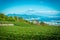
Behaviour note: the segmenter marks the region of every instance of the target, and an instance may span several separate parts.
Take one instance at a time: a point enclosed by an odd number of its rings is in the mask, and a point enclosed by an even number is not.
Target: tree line
[[[6,16],[5,14],[1,13],[0,14],[0,21],[17,21],[23,18],[20,17],[14,16]]]

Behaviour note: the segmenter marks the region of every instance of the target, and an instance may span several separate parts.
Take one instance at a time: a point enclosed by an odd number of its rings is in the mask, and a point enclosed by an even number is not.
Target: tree
[[[41,25],[45,25],[45,23],[44,22],[40,22]]]
[[[16,21],[19,19],[17,18],[19,17],[15,16],[12,18]]]
[[[8,21],[12,21],[13,20],[11,16],[9,18],[8,16]]]
[[[2,13],[0,13],[0,21],[2,21],[6,20],[7,17]]]

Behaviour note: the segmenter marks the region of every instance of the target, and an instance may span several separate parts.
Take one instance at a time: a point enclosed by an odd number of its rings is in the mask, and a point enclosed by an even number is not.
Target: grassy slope
[[[10,27],[12,26],[8,27],[10,26],[4,27],[0,27],[0,39],[2,40],[6,40],[4,39],[9,40],[16,40],[20,39],[18,40],[23,39],[24,40],[25,39],[29,39],[27,40],[32,39],[39,39],[41,36],[42,40],[44,36],[44,38],[47,37],[55,37],[60,36],[60,30],[59,32],[60,28],[60,27],[47,26],[41,26],[29,24],[21,22],[17,24],[21,25],[19,26],[18,26]]]

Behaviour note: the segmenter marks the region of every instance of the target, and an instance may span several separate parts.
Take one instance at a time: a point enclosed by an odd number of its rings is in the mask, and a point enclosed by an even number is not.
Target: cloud
[[[60,20],[51,20],[51,22],[60,22]]]
[[[60,16],[47,16],[50,18],[60,18]]]
[[[56,14],[60,12],[60,11],[52,10],[40,10],[39,13],[48,14]]]
[[[54,22],[43,22],[50,25],[60,26],[60,23]]]

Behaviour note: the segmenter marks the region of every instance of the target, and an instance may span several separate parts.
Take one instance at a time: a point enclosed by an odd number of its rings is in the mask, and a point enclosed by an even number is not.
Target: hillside
[[[4,27],[0,26],[0,40],[57,40],[58,39],[59,40],[60,36],[60,30],[59,32],[60,28],[60,27],[55,26],[51,26],[45,25],[46,26],[39,25],[41,26],[38,25],[30,24],[20,21],[22,22],[16,22],[16,25],[14,26],[2,26]]]
[[[4,24],[5,25],[7,24],[7,26],[0,26],[0,40],[59,40],[60,39],[60,31],[59,31],[60,30],[60,26],[51,26],[44,23],[44,22],[39,23],[38,20],[37,23],[36,23],[36,20],[33,20],[33,22],[29,22],[30,21],[24,20],[23,18],[15,16],[13,18],[12,16],[7,16],[3,14],[0,14],[1,16],[0,16],[0,24]],[[13,26],[8,26],[8,24],[14,24]],[[36,23],[36,24],[35,23]]]

